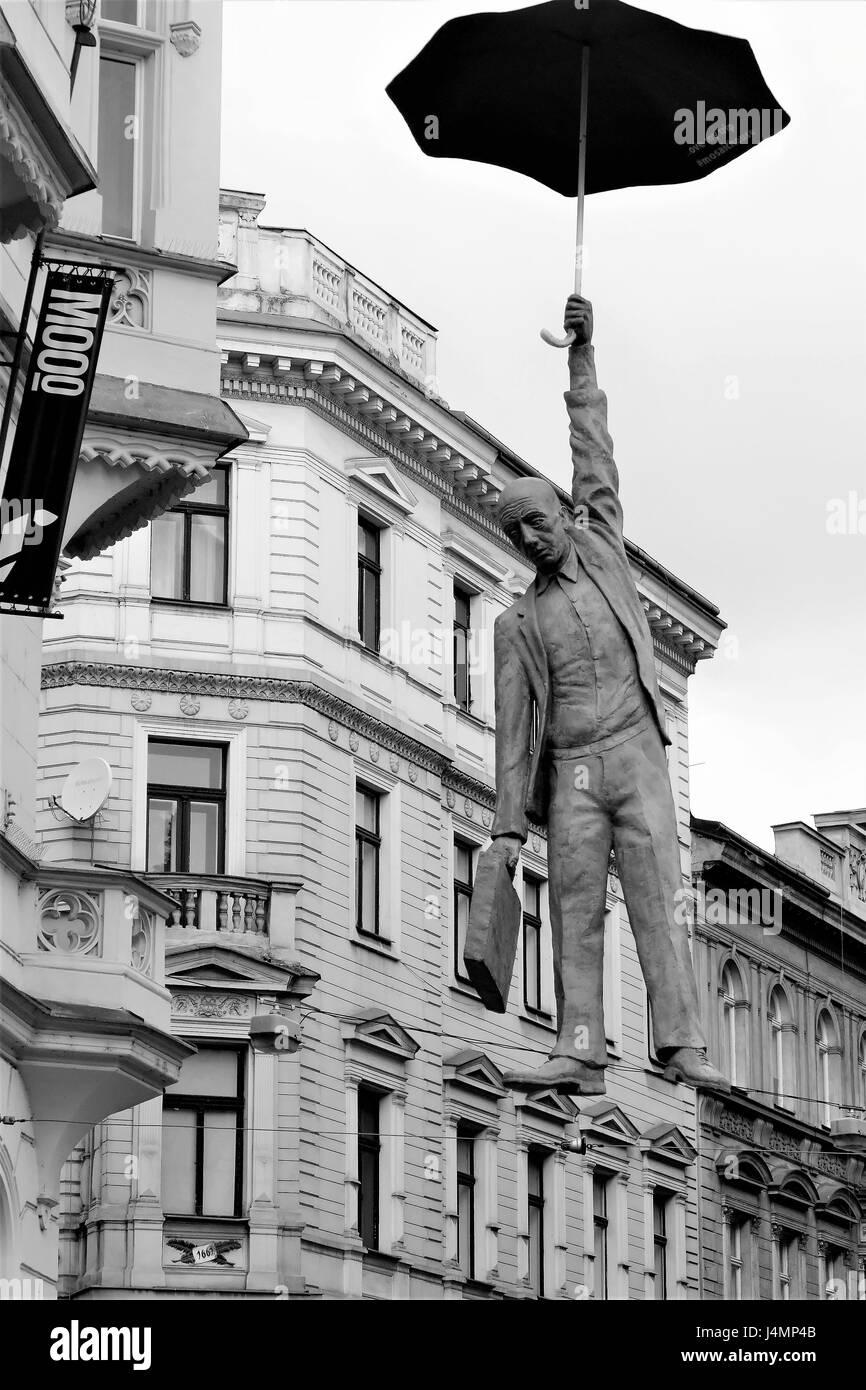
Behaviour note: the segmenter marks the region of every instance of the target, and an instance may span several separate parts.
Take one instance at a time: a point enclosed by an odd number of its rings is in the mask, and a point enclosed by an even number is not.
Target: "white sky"
[[[598,380],[607,393],[628,536],[717,604],[729,626],[721,649],[690,681],[692,809],[772,848],[771,824],[866,803],[866,461],[866,157],[864,153],[866,4],[842,0],[646,0],[642,6],[694,26],[748,37],[774,96],[793,118],[787,130],[700,183],[597,195],[587,200],[584,291],[595,303]],[[438,327],[440,393],[558,481],[569,485],[564,354],[541,343],[539,327],[558,329],[572,278],[574,203],[510,171],[423,156],[383,89],[440,25],[456,14],[521,7],[499,0],[227,0],[224,12],[223,184],[266,194],[265,224],[306,227]],[[862,533],[828,534],[828,504],[854,492],[863,509]]]

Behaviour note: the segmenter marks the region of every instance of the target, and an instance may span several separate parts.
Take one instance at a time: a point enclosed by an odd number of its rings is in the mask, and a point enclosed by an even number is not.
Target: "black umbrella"
[[[532,177],[555,191],[578,199],[575,292],[580,292],[584,194],[634,186],[686,182],[704,177],[790,123],[765,83],[749,43],[745,39],[694,29],[615,0],[550,0],[525,9],[463,16],[447,22],[386,89],[425,154],[495,164]],[[569,341],[542,334],[547,340],[563,346]]]

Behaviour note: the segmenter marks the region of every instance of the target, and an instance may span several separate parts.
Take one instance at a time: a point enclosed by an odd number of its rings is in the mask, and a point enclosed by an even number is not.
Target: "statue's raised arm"
[[[571,295],[567,302],[564,320],[565,327],[577,335],[569,351],[570,389],[564,394],[570,421],[570,441],[573,467],[572,492],[577,524],[595,519],[612,528],[622,538],[622,510],[618,495],[619,479],[613,456],[613,443],[607,427],[607,397],[598,387],[592,346],[593,316],[591,303],[578,295]]]

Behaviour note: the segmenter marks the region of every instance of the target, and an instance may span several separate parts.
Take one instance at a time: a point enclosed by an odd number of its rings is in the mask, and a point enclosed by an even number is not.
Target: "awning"
[[[217,397],[137,382],[135,396],[127,398],[127,383],[122,379],[97,375],[81,449],[64,538],[64,554],[80,560],[90,559],[157,517],[205,481],[216,461],[232,448],[246,441],[249,433],[232,409]]]

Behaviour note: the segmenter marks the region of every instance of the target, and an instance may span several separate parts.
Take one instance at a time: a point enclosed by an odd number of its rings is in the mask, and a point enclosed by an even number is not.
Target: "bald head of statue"
[[[539,572],[552,573],[558,570],[567,556],[571,543],[566,527],[572,518],[550,482],[539,478],[512,480],[504,486],[499,500],[498,517],[501,526],[510,541]]]

